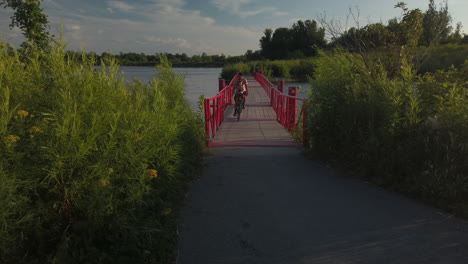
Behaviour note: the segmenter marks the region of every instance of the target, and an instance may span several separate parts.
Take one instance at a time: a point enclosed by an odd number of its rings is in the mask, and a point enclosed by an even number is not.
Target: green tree
[[[271,50],[272,54],[270,55],[270,59],[286,59],[288,56],[292,46],[293,42],[293,38],[292,31],[288,28],[283,28],[285,27],[281,28],[277,28],[274,33],[272,38],[271,45]]]
[[[456,27],[455,29],[446,39],[442,40],[442,44],[452,43],[457,44],[461,44],[463,39],[462,30],[462,24],[459,22]]]
[[[429,0],[429,6],[428,10],[424,13],[423,26],[423,32],[420,40],[420,44],[428,46],[432,44],[438,44],[442,39],[446,39],[449,35],[452,30],[451,24],[451,17],[448,11],[448,4],[445,0],[445,5],[438,10],[437,9],[434,0]]]
[[[299,58],[315,56],[317,53],[317,49],[324,48],[327,44],[325,40],[325,28],[319,28],[316,21],[312,20],[304,20],[306,21],[299,20],[290,28],[282,27],[276,29],[273,33],[273,30],[268,28],[264,30],[264,36],[260,38],[261,55],[268,59],[284,59]]]
[[[423,24],[424,14],[418,9],[414,9],[405,13],[400,24],[400,30],[398,35],[400,43],[400,45],[404,45],[408,46],[413,47],[417,46],[422,35],[423,31]]]
[[[353,27],[346,31],[340,36],[333,41],[333,45],[337,45],[347,49],[348,51],[355,52],[364,52],[369,51],[376,48],[383,47],[387,47],[393,43],[393,39],[392,30],[388,28],[381,23],[376,23],[374,24],[369,24],[362,28],[357,28]]]
[[[15,12],[11,18],[10,28],[17,26],[23,31],[23,34],[28,41],[39,48],[43,50],[49,46],[50,40],[50,36],[48,30],[48,21],[47,16],[43,13],[43,9],[39,6],[42,0],[0,0],[0,6],[4,6],[4,8],[10,7]],[[22,43],[23,48],[25,48],[29,45],[26,43]]]
[[[260,40],[260,44],[262,56],[263,56],[266,58],[271,58],[272,56],[271,46],[272,40],[273,30],[269,28],[268,28],[264,30],[264,35]]]
[[[326,46],[325,35],[325,28],[319,28],[316,21],[311,20],[302,21],[300,20],[293,24],[292,29],[293,42],[292,51],[298,50],[302,52],[306,56],[315,56],[317,53],[317,48],[322,48]]]

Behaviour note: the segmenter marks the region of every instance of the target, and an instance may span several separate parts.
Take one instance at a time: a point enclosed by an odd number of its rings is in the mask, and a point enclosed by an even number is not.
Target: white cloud
[[[143,52],[147,54],[153,54],[159,52],[198,54],[204,52],[211,54],[239,55],[250,49],[258,49],[258,40],[262,34],[262,30],[249,29],[237,26],[228,26],[217,24],[213,18],[203,15],[197,10],[188,10],[185,6],[185,0],[146,0],[145,4],[133,2],[129,5],[122,5],[123,1],[107,1],[105,6],[101,10],[97,10],[91,5],[80,5],[80,8],[86,9],[86,13],[76,12],[76,8],[69,7],[73,0],[63,0],[60,7],[44,5],[44,10],[48,16],[51,27],[51,33],[58,36],[59,26],[63,22],[63,38],[68,41],[68,48],[76,50],[83,49],[100,53],[104,51],[116,53],[121,52]],[[9,32],[8,40],[13,38],[7,27],[8,23],[0,23],[0,31]],[[121,12],[125,10],[126,18],[119,18],[117,11]],[[8,20],[3,15],[0,9],[0,22]],[[129,18],[138,16],[138,20]]]
[[[179,48],[189,49],[193,46],[186,40],[181,38],[172,39],[174,38],[165,39],[162,39],[158,37],[145,37],[145,40],[148,42],[159,43],[167,45],[174,45],[178,47]],[[140,43],[144,44],[147,42],[141,42],[140,40]]]
[[[252,2],[251,0],[211,0],[211,3],[215,6],[220,10],[225,11],[234,15],[244,18],[257,15],[264,13],[269,14],[276,16],[284,16],[288,14],[287,12],[280,11],[276,8],[272,7],[268,7],[256,8],[248,7],[246,6]]]
[[[124,2],[118,1],[107,1],[107,5],[113,10],[113,9],[117,9],[122,11],[127,12],[135,9],[135,7]]]

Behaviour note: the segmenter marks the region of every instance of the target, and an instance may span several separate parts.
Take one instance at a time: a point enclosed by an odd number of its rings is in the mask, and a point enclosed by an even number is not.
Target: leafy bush
[[[308,132],[312,149],[318,153],[347,162],[361,171],[369,178],[381,184],[397,188],[403,191],[423,197],[447,208],[460,212],[467,209],[468,199],[468,121],[468,70],[454,68],[448,71],[418,76],[404,58],[398,63],[402,66],[395,76],[391,79],[385,67],[377,62],[370,63],[362,56],[338,50],[330,54],[321,53],[316,62],[315,80],[312,80],[312,91],[310,99]]]
[[[253,72],[247,64],[243,63],[238,63],[234,64],[230,64],[224,67],[220,75],[220,77],[227,80],[231,80],[238,72],[242,72],[244,74],[249,74]]]
[[[457,67],[461,67],[468,58],[468,45],[447,44],[443,45],[436,46],[428,50],[426,47],[419,47],[417,50],[418,58],[419,56],[421,61],[420,63],[419,72],[423,73],[430,72],[434,73],[438,70],[448,70],[452,66]]]
[[[65,55],[64,46],[53,46],[49,55],[35,50],[27,61],[22,61],[18,53],[8,54],[6,44],[0,46],[0,263],[129,263],[168,263],[175,243],[175,212],[187,176],[200,162],[204,139],[201,120],[190,108],[184,97],[184,79],[172,71],[167,61],[159,68],[149,87],[137,81],[126,86],[118,73],[118,65],[111,61],[96,71],[94,58],[84,55],[81,63]]]
[[[295,79],[293,80],[303,81],[307,80],[307,78],[312,76],[314,72],[314,64],[312,59],[305,59],[301,60],[289,60],[267,61],[257,61],[245,63],[230,64],[224,67],[220,76],[225,79],[231,79],[237,72],[252,73],[258,71],[263,71],[264,75],[270,78],[276,77],[278,78]]]

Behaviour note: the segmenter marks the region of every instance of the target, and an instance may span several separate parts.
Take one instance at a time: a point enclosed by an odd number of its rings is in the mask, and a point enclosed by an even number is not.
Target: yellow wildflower
[[[168,216],[170,213],[171,215],[172,209],[170,208],[165,208],[162,212],[161,214],[165,216]]]
[[[20,137],[19,137],[15,135],[10,135],[6,137],[4,137],[3,141],[8,149],[12,149],[13,148],[15,143],[20,140]]]
[[[108,168],[108,173],[110,174],[114,172],[114,169],[112,168]]]
[[[28,116],[29,114],[29,112],[25,110],[19,110],[18,112],[17,110],[17,114],[20,118],[24,118]]]
[[[41,128],[36,126],[32,126],[29,130],[30,133],[37,133],[42,132],[42,129]]]
[[[146,176],[151,179],[158,177],[158,173],[157,171],[153,169],[148,169],[150,170],[146,170],[145,173]]]
[[[104,186],[108,185],[109,183],[110,182],[106,179],[101,179],[100,182],[101,185]]]
[[[136,133],[133,135],[133,139],[136,141],[140,141],[143,137],[140,133]]]

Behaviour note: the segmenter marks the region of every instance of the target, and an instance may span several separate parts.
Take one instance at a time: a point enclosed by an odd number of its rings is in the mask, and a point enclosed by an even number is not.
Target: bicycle
[[[234,116],[237,116],[237,121],[241,120],[240,119],[240,116],[243,108],[244,108],[245,99],[245,95],[241,92],[235,96],[235,99]]]

